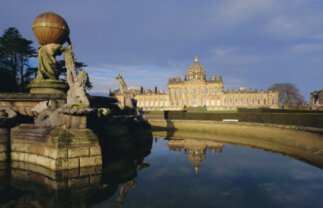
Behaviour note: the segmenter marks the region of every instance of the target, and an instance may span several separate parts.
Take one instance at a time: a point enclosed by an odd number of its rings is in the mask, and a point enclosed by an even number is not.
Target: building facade
[[[165,93],[158,92],[156,86],[154,91],[148,90],[145,93],[142,89],[135,97],[137,101],[137,106],[147,111],[156,110],[182,110],[189,107],[201,107],[207,110],[235,110],[238,108],[257,108],[261,107],[278,108],[278,91],[274,91],[270,90],[266,91],[256,91],[248,90],[242,87],[237,91],[224,91],[224,84],[221,76],[218,77],[214,76],[207,80],[206,77],[206,72],[203,66],[198,62],[198,58],[195,57],[194,62],[189,68],[183,80],[179,77],[175,78],[170,78],[168,82],[168,91]]]

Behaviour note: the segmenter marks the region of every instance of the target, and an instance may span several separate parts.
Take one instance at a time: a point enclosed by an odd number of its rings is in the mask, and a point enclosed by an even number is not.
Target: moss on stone
[[[82,104],[73,104],[71,107],[74,109],[83,109],[88,108]]]
[[[75,136],[72,134],[67,130],[58,130],[60,131],[56,131],[54,135],[52,137],[52,143],[58,146],[59,147],[65,147],[69,146],[72,142]]]
[[[50,88],[67,89],[68,87],[68,86],[65,82],[57,80],[40,80],[34,79],[28,86],[28,88]]]

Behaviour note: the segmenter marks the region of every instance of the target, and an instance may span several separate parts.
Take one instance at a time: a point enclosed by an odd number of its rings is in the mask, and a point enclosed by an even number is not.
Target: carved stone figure
[[[89,101],[86,95],[85,88],[85,84],[86,84],[88,80],[88,76],[86,72],[82,70],[79,74],[77,74],[74,61],[74,54],[72,50],[72,45],[67,46],[69,47],[63,48],[64,53],[64,57],[67,70],[67,81],[70,88],[69,89],[67,93],[67,106],[80,105],[85,108],[89,107]]]
[[[124,104],[125,105],[120,107],[122,108],[126,107],[131,108],[135,108],[136,106],[135,102],[136,102],[134,98],[135,96],[135,94],[127,89],[127,86],[124,80],[123,81],[122,73],[119,73],[117,77],[116,78],[119,84],[119,94],[123,96],[124,100],[123,102]]]
[[[38,80],[48,80],[46,79],[54,80],[58,80],[59,72],[57,68],[56,56],[62,54],[61,47],[63,47],[59,44],[53,43],[51,44],[43,45],[38,48],[38,74],[36,78]]]
[[[17,115],[17,113],[9,108],[5,107],[1,107],[3,108],[0,108],[0,124],[1,128],[3,126],[11,125],[9,124],[13,123]]]
[[[64,122],[63,118],[57,109],[57,104],[55,100],[48,100],[50,101],[45,101],[41,102],[35,106],[31,109],[32,111],[35,115],[36,116],[34,121],[36,126],[44,128],[58,127],[62,126],[65,122]]]

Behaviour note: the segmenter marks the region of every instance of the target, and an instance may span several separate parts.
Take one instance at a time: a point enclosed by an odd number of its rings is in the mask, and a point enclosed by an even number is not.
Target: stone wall
[[[23,115],[28,116],[33,116],[31,109],[32,108],[40,102],[50,100],[48,99],[53,99],[57,101],[59,105],[66,103],[66,97],[65,95],[47,94],[40,94],[20,93],[0,93],[0,107],[7,107]]]
[[[8,138],[9,134],[7,129],[5,128],[0,128],[0,162],[5,162],[7,159],[7,154]]]
[[[102,165],[101,147],[99,145],[97,136],[89,129],[63,129],[59,128],[51,129],[38,128],[31,124],[23,124],[19,126],[11,129],[11,161],[18,161],[35,164],[53,170],[62,170],[87,167]]]

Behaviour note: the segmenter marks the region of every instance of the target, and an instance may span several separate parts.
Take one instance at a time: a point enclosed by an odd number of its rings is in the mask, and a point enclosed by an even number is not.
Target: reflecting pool
[[[53,172],[30,164],[14,163],[9,165],[1,164],[0,169],[0,207],[123,207],[281,207],[322,207],[323,201],[323,172],[321,168],[284,156],[260,150],[204,139],[169,139],[148,137],[143,139],[129,141],[125,138],[119,138],[102,146],[105,150],[103,167],[90,168],[64,172]]]

